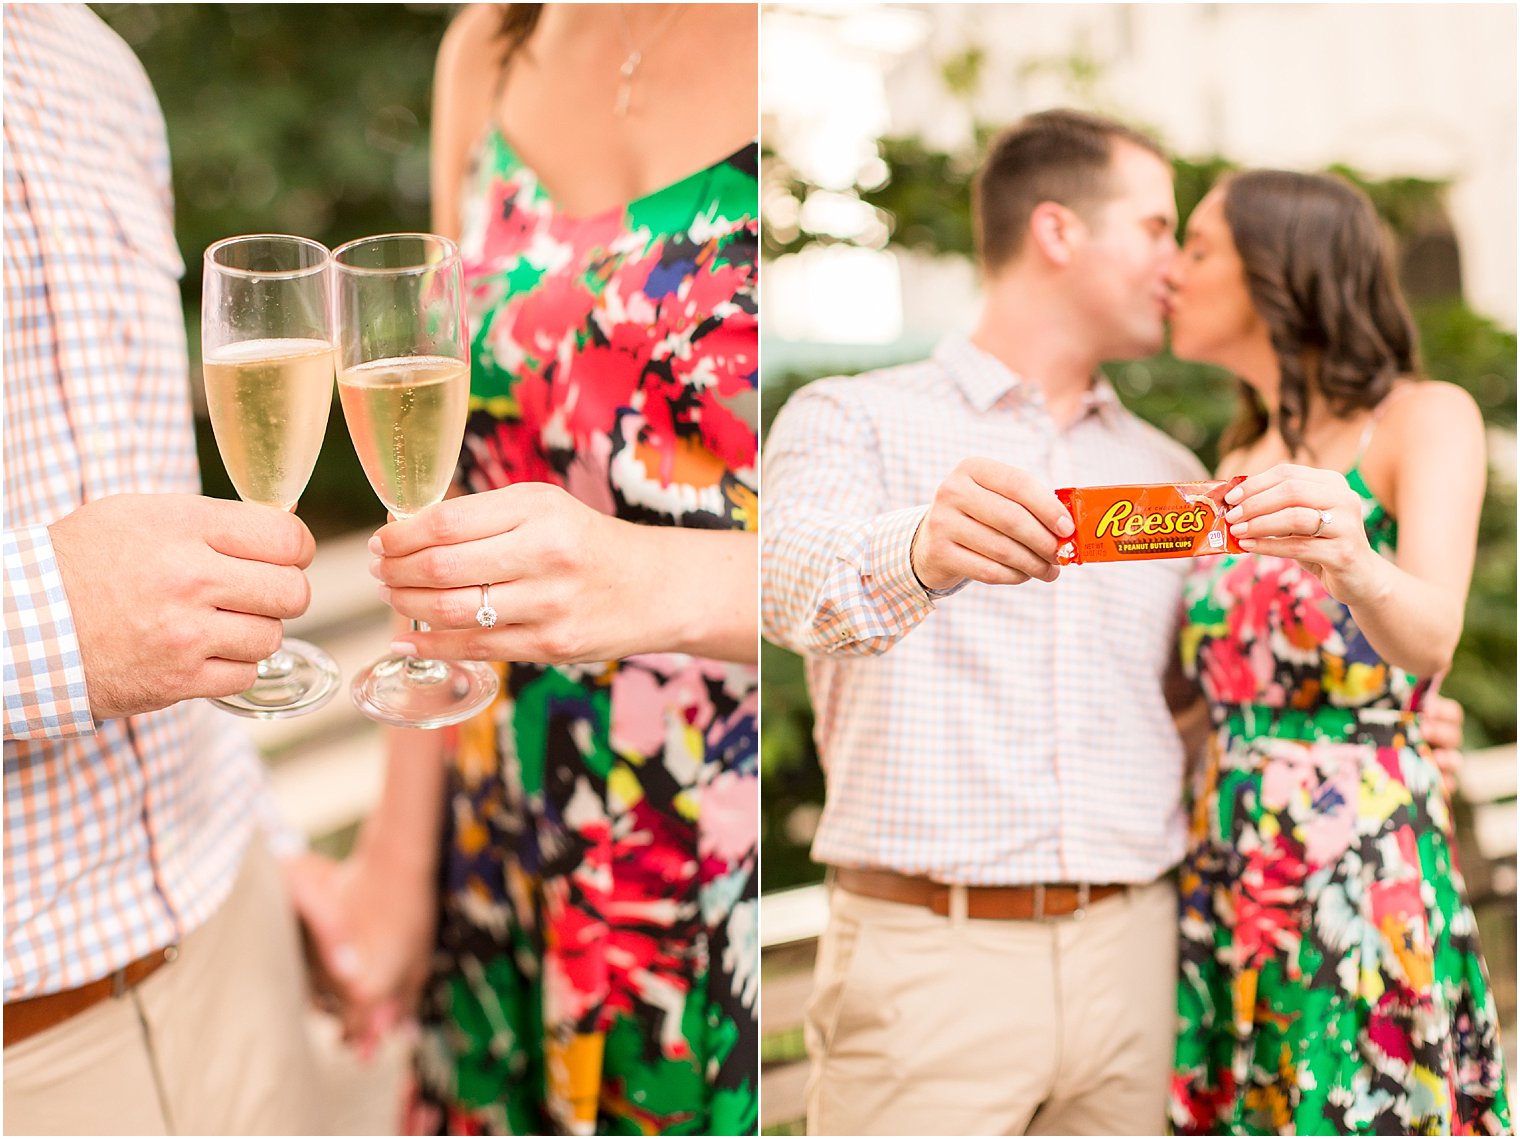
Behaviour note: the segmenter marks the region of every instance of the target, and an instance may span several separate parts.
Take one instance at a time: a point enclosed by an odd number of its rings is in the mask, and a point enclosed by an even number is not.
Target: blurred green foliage
[[[198,335],[202,253],[214,240],[237,233],[294,233],[314,238],[331,247],[366,234],[429,229],[428,134],[432,75],[439,42],[456,4],[99,4],[90,6],[135,50],[158,95],[166,121],[172,159],[178,242],[187,266],[182,291],[192,354],[191,384],[199,387]],[[298,511],[318,536],[379,524],[385,519],[347,440],[340,409],[334,406],[322,455]],[[207,494],[234,498],[203,416],[198,423],[202,475]]]
[[[368,234],[428,228],[428,127],[434,59],[453,5],[279,4],[102,4],[92,6],[137,52],[163,106],[173,161],[177,237],[188,264],[183,293],[188,307],[199,309],[200,253],[212,242],[231,233],[297,233],[332,246]]]
[[[1515,740],[1516,642],[1516,493],[1513,483],[1491,476],[1481,521],[1477,564],[1469,597],[1465,631],[1443,691],[1461,701],[1467,711],[1467,746],[1480,747]],[[762,846],[767,890],[818,880],[822,870],[807,859],[807,834],[823,796],[801,659],[768,643],[763,652]],[[889,173],[853,189],[890,233],[890,245],[933,253],[971,254],[970,186],[975,167],[974,151],[954,154],[933,150],[917,138],[892,137],[878,143]],[[1421,264],[1405,260],[1405,286],[1418,325],[1426,374],[1462,385],[1477,399],[1490,426],[1508,432],[1511,463],[1516,415],[1516,337],[1441,290],[1442,274],[1421,280]],[[1210,468],[1217,462],[1218,437],[1236,413],[1237,382],[1218,369],[1177,360],[1169,352],[1146,360],[1106,365],[1105,370],[1128,407],[1191,447]],[[1447,233],[1442,183],[1410,178],[1371,180],[1345,165],[1332,169],[1363,187],[1405,251],[1416,240]],[[1235,165],[1221,155],[1172,161],[1181,225],[1215,180]],[[788,219],[807,216],[800,206],[816,190],[776,155],[767,155],[767,194],[793,196],[798,207],[778,211]],[[767,254],[773,258],[840,237],[810,233],[799,224],[765,229]],[[764,430],[790,392],[817,376],[793,373],[766,387]],[[978,150],[992,135],[984,126],[976,131]]]

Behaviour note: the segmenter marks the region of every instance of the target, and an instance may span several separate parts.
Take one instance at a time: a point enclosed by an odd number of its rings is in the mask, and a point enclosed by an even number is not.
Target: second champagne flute
[[[469,401],[469,344],[464,312],[460,260],[457,248],[445,238],[426,234],[394,234],[359,239],[339,247],[332,255],[338,388],[345,419],[362,467],[380,500],[397,519],[404,519],[443,499],[461,451]],[[462,721],[488,705],[499,688],[494,670],[485,664],[388,656],[364,669],[354,680],[350,691],[361,713],[381,722],[405,727],[434,728]]]

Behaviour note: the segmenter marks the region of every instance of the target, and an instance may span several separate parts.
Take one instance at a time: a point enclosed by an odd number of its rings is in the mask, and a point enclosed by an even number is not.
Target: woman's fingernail
[[[376,557],[369,565],[368,570],[371,575],[377,579],[381,576],[380,571],[382,564],[382,560]]]
[[[393,655],[406,656],[415,656],[417,653],[417,648],[413,643],[405,641],[398,640],[392,642],[389,647],[390,651]]]
[[[371,537],[368,544],[368,548],[371,553],[377,557],[383,556],[384,551],[383,544],[377,534]]]
[[[378,593],[382,601],[388,604],[390,604],[392,592],[390,587],[384,584],[378,585]]]
[[[1242,489],[1238,486],[1228,491],[1225,496],[1225,502],[1228,504],[1234,504],[1239,502],[1243,496]]]
[[[1243,508],[1236,506],[1228,511],[1225,516],[1226,520],[1230,522],[1235,522],[1239,521],[1243,513]]]
[[[1230,525],[1229,529],[1231,533],[1238,536],[1247,533],[1249,529],[1249,523],[1245,522],[1238,522]]]
[[[1072,520],[1069,516],[1063,515],[1057,520],[1056,527],[1056,531],[1059,537],[1066,537],[1072,534],[1075,528]]]
[[[1244,550],[1251,550],[1256,546],[1257,540],[1250,538],[1238,539],[1238,543]]]

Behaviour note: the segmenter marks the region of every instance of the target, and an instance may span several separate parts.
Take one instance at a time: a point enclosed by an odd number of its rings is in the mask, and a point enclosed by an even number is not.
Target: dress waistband
[[[1351,743],[1374,743],[1381,746],[1424,742],[1419,730],[1417,713],[1404,709],[1381,707],[1356,708],[1321,705],[1307,710],[1252,703],[1214,704],[1211,711],[1215,728],[1233,735],[1262,736],[1310,741],[1335,741]]]

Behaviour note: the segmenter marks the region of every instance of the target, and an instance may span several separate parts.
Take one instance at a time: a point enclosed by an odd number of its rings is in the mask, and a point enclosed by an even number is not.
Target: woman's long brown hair
[[[500,64],[503,72],[513,57],[535,30],[544,6],[542,3],[511,3],[504,5],[497,31],[497,38],[505,42]]]
[[[1368,197],[1349,183],[1334,176],[1259,169],[1232,175],[1225,180],[1224,215],[1244,268],[1253,305],[1266,323],[1281,372],[1277,428],[1294,456],[1302,446],[1309,392],[1315,390],[1336,417],[1379,404],[1398,378],[1418,371],[1416,331],[1396,280],[1390,241]],[[1222,454],[1252,444],[1274,425],[1255,389],[1241,382],[1242,412],[1221,439]]]

